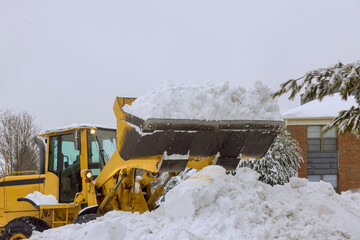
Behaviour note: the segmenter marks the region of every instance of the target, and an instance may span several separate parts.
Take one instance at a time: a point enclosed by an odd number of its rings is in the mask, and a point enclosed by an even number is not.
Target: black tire
[[[74,223],[77,224],[88,223],[86,222],[92,221],[101,216],[101,215],[93,213],[91,213],[82,215],[76,217]]]
[[[44,221],[34,217],[22,217],[11,220],[8,224],[7,223],[1,232],[0,240],[21,239],[23,239],[23,237],[30,238],[32,234],[33,231],[37,231],[41,232],[47,229],[49,229],[49,227]]]

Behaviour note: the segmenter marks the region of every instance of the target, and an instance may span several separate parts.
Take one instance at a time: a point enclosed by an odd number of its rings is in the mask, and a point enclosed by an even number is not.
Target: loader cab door
[[[116,150],[116,131],[107,129],[98,129],[92,132],[88,131],[88,140],[87,138],[88,146],[87,145],[88,153],[88,168],[92,170],[93,176],[96,178],[100,173],[102,169],[105,165],[109,159]]]
[[[82,187],[82,183],[80,175],[80,151],[75,149],[74,139],[74,132],[73,133],[55,136],[51,136],[49,140],[49,161],[48,170],[52,172],[58,176],[59,180],[59,203],[70,203],[74,200],[76,193],[81,191]]]

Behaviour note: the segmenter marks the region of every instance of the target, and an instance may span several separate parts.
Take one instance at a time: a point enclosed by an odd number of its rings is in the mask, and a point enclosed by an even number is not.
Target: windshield
[[[93,134],[90,133],[90,129],[88,132],[88,161],[89,169],[91,169],[94,176],[98,176],[100,172],[109,159],[116,150],[116,130],[112,130],[96,129],[95,133]]]

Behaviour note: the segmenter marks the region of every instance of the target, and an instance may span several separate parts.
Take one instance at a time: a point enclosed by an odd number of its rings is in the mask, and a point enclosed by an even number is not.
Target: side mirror
[[[74,146],[75,150],[80,150],[81,142],[80,136],[80,132],[79,131],[75,131],[74,138],[75,138],[74,141]]]

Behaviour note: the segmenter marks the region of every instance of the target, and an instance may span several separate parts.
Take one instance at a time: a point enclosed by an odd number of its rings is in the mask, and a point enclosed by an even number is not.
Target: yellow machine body
[[[117,129],[109,129],[96,126],[77,126],[44,133],[40,136],[46,139],[45,168],[43,174],[10,176],[0,179],[0,224],[3,228],[11,220],[26,216],[34,217],[42,220],[51,228],[73,223],[76,217],[89,213],[102,215],[111,210],[118,210],[142,213],[156,208],[156,200],[164,193],[164,187],[169,179],[186,168],[201,169],[212,164],[221,165],[230,170],[235,169],[241,157],[248,157],[259,158],[264,155],[275,137],[281,130],[284,122],[268,121],[210,121],[167,119],[148,119],[144,120],[123,111],[122,107],[126,104],[131,104],[134,98],[116,98],[114,106],[114,112],[117,119]],[[37,205],[25,196],[36,191],[46,195],[51,194],[59,200],[59,204],[47,205]],[[152,189],[152,185],[163,172],[169,172],[169,178],[159,187]]]

